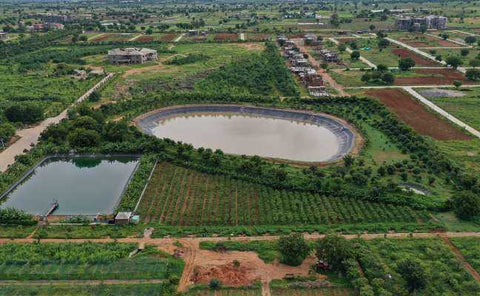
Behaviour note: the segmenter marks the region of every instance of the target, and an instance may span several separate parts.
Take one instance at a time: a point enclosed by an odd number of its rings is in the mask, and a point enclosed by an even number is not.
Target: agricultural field
[[[390,37],[413,47],[419,48],[440,47],[462,47],[462,45],[448,40],[444,40],[437,36],[433,36],[425,34],[418,33],[400,32],[389,33],[389,37]]]
[[[224,176],[211,176],[161,162],[157,167],[140,205],[139,212],[144,219],[144,223],[157,223],[169,225],[187,226],[222,225],[277,225],[300,224],[346,224],[367,223],[428,221],[428,215],[413,211],[407,207],[371,203],[340,198],[328,198],[309,194],[275,190],[267,187],[234,180]]]
[[[172,275],[179,275],[183,268],[183,262],[159,251],[154,246],[148,246],[145,250],[130,259],[129,254],[136,249],[136,244],[103,244],[86,243],[82,244],[4,244],[0,246],[0,280],[26,281],[33,280],[100,280],[165,279]]]
[[[474,84],[473,82],[468,80],[459,72],[450,69],[442,68],[436,69],[415,69],[408,71],[393,71],[395,79],[393,85],[400,86],[411,86],[434,85],[453,85],[453,81],[460,81],[465,85],[470,84]],[[365,73],[365,71],[355,71],[351,70],[349,71],[338,69],[334,69],[330,71],[330,75],[334,78],[336,82],[349,87],[368,86],[378,86],[383,84],[362,81],[361,78]]]
[[[448,89],[447,92],[434,89],[420,90],[420,93],[424,93],[427,98],[438,106],[469,125],[476,129],[480,129],[480,119],[478,116],[480,109],[479,100],[480,92],[477,88],[467,88],[459,90]]]
[[[428,239],[378,239],[362,242],[363,248],[361,248],[363,255],[359,260],[366,277],[372,282],[376,278],[384,278],[386,274],[391,274],[391,280],[383,280],[383,287],[394,293],[406,293],[407,289],[405,280],[400,272],[399,266],[402,261],[408,259],[418,260],[426,271],[426,287],[419,292],[420,295],[438,295],[442,294],[459,295],[475,295],[480,289],[479,285],[462,265],[461,263],[444,243],[438,238],[430,238]]]
[[[441,118],[427,109],[408,94],[402,90],[394,89],[386,89],[384,90],[371,90],[366,93],[368,95],[377,98],[383,103],[402,120],[410,125],[418,132],[423,135],[427,135],[438,140],[468,140],[472,138],[458,128],[456,128],[444,119]]]
[[[470,265],[478,272],[480,272],[480,239],[476,237],[464,237],[460,238],[451,238],[450,240]]]
[[[0,286],[0,295],[24,296],[25,295],[52,296],[77,295],[85,296],[90,295],[124,295],[128,296],[143,295],[151,295],[168,296],[174,294],[174,289],[170,284],[154,283],[135,283],[131,284],[127,283],[119,284],[103,284],[101,283],[96,285],[92,284],[55,284],[37,285],[33,284],[29,285],[13,284]]]
[[[317,289],[313,288],[286,288],[288,289],[280,288],[272,288],[271,291],[272,296],[285,296],[289,295],[296,296],[340,296],[355,295],[354,291],[350,289],[346,288],[337,288],[318,288]]]

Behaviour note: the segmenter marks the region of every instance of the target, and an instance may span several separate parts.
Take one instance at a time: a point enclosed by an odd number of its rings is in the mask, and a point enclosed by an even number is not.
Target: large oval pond
[[[354,133],[340,121],[328,115],[297,111],[234,105],[197,105],[193,106],[178,106],[157,110],[136,119],[137,125],[145,132],[160,138],[169,138],[174,140],[192,144],[196,148],[201,147],[221,150],[226,153],[244,155],[256,155],[269,158],[282,159],[301,162],[323,162],[337,160],[350,152],[354,144]]]

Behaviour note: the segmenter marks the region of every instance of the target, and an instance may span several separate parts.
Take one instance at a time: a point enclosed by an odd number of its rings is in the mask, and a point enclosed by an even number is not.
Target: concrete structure
[[[130,223],[130,219],[132,215],[132,212],[119,212],[115,217],[115,224],[121,225],[125,225]]]
[[[8,38],[7,33],[3,32],[0,32],[0,40],[6,40]]]
[[[118,48],[109,51],[108,54],[109,60],[111,64],[142,64],[149,61],[154,61],[158,59],[157,51],[152,49],[142,48]]]
[[[430,15],[425,17],[399,17],[395,22],[395,29],[404,31],[411,30],[417,31],[424,27],[427,29],[447,29],[447,18],[443,16]]]
[[[325,62],[338,62],[340,61],[339,54],[336,52],[325,49],[321,49],[323,50],[318,51],[318,53]]]

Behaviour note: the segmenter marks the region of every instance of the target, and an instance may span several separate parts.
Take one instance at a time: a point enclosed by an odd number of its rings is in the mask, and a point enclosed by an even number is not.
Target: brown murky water
[[[327,128],[313,124],[290,120],[240,114],[197,114],[180,115],[174,116],[161,120],[152,130],[153,135],[162,138],[167,138],[192,144],[196,148],[201,147],[221,150],[226,153],[244,155],[256,155],[264,157],[310,162],[329,161],[339,151],[339,140],[335,134]]]

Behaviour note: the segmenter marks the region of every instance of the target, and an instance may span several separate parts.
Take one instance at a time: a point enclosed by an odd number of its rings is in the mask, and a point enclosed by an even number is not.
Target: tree
[[[345,267],[343,263],[344,261],[355,257],[354,250],[350,241],[345,238],[341,236],[335,235],[328,235],[317,242],[317,246],[316,255],[319,260],[323,260],[328,262],[329,266],[332,270],[341,272],[345,274]]]
[[[88,39],[89,38],[85,35],[81,35],[79,38],[79,41],[86,42]]]
[[[466,78],[472,81],[480,80],[480,70],[476,69],[468,69],[465,74]]]
[[[344,52],[346,50],[347,46],[344,44],[339,44],[338,47],[337,47],[340,52]]]
[[[0,124],[0,139],[3,143],[5,146],[12,136],[13,137],[15,134],[15,127],[11,124],[7,122]]]
[[[378,47],[381,49],[383,49],[389,46],[390,45],[390,41],[387,39],[384,38],[380,39],[378,43]]]
[[[381,72],[385,72],[389,69],[388,68],[387,66],[383,64],[379,64],[378,66],[377,64],[377,71]]]
[[[476,37],[472,36],[468,36],[464,39],[467,44],[471,45],[475,43],[476,41]]]
[[[414,292],[415,290],[419,290],[424,288],[427,283],[426,279],[427,275],[425,270],[419,261],[409,258],[407,258],[399,263],[397,268],[399,273],[407,283],[407,287],[410,293]]]
[[[415,62],[412,58],[408,57],[407,58],[403,58],[399,60],[399,69],[402,71],[407,71],[411,68],[415,66]]]
[[[369,27],[370,31],[372,31],[376,29],[376,26],[373,24],[372,23]]]
[[[353,51],[350,56],[352,60],[358,60],[360,57],[360,52],[358,51]]]
[[[480,198],[477,194],[468,191],[464,191],[454,196],[452,203],[454,211],[457,217],[464,220],[470,220],[480,215]]]
[[[91,147],[98,146],[100,142],[100,136],[98,132],[93,130],[88,130],[83,128],[79,128],[74,130],[68,134],[68,140],[70,144],[74,147],[78,148],[87,147]]]
[[[436,57],[435,55],[435,60],[441,62],[443,59],[441,55],[437,55]]]
[[[153,30],[150,28],[149,28],[144,32],[148,35],[149,35],[153,34]]]
[[[349,167],[353,165],[355,160],[354,157],[349,154],[343,157],[344,163],[346,167]],[[363,75],[362,78],[363,80]]]
[[[294,233],[287,236],[282,236],[279,240],[278,244],[280,253],[282,254],[282,262],[288,265],[295,266],[299,266],[310,253],[310,249],[302,234],[298,233]]]
[[[473,59],[469,61],[469,65],[472,67],[476,67],[480,66],[480,59],[476,59],[478,58],[474,59]]]
[[[454,69],[457,69],[458,67],[458,66],[462,65],[462,60],[459,58],[455,56],[450,56],[446,58],[445,62]]]
[[[391,73],[384,73],[381,78],[381,80],[385,83],[390,85],[394,83],[395,79],[394,75]]]
[[[88,100],[91,102],[97,102],[101,99],[101,95],[96,91],[93,92],[89,95]]]
[[[458,80],[454,80],[453,83],[453,84],[457,89],[461,87],[462,86],[462,82]]]
[[[449,35],[445,33],[441,34],[440,36],[443,40],[447,40],[449,37]]]
[[[335,14],[332,14],[330,18],[330,22],[334,27],[338,27],[340,24],[340,19],[337,13],[333,13]]]
[[[465,56],[464,57],[468,55],[470,51],[467,49],[461,49],[461,56]]]
[[[44,113],[43,108],[38,105],[30,104],[16,104],[9,107],[5,110],[5,115],[9,121],[14,122],[20,122],[29,124],[34,123],[43,119]]]

